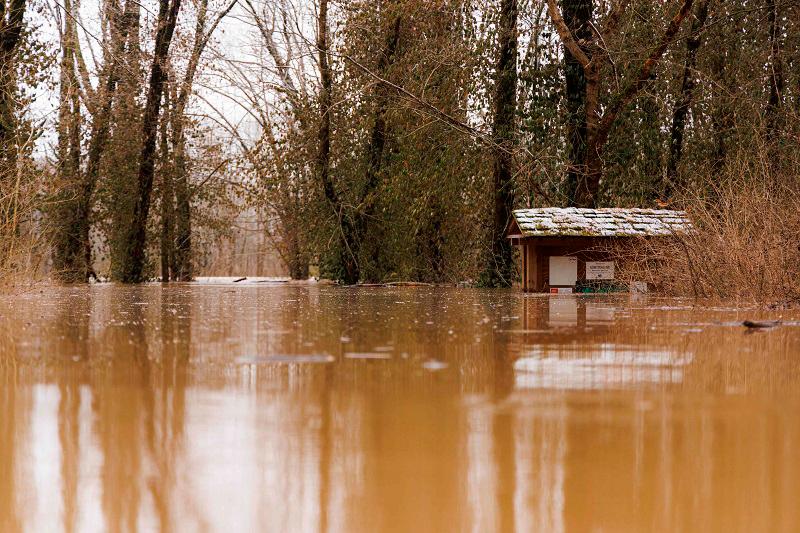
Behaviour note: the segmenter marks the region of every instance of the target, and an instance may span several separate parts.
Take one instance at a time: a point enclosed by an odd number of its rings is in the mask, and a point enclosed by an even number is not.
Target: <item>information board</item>
[[[586,263],[586,280],[614,280],[614,261],[590,261]]]

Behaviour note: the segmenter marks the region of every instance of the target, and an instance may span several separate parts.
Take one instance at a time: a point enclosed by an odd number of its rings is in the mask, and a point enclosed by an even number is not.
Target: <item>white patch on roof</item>
[[[522,234],[527,237],[548,236],[629,237],[662,236],[684,233],[692,226],[684,211],[632,208],[533,208],[515,210],[513,214]]]

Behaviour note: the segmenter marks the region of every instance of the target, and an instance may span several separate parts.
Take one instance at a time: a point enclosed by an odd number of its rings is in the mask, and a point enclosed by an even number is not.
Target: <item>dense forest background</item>
[[[796,210],[800,163],[800,0],[391,0],[369,1],[289,0],[0,0],[0,271],[43,272],[64,282],[85,282],[96,276],[125,282],[189,280],[203,272],[244,231],[260,244],[246,253],[276,256],[293,279],[316,273],[348,283],[405,280],[508,286],[515,278],[513,251],[503,236],[513,208],[543,206],[703,207],[720,219],[736,216],[725,210],[732,190],[767,198],[744,219],[749,228],[758,227],[772,204]]]

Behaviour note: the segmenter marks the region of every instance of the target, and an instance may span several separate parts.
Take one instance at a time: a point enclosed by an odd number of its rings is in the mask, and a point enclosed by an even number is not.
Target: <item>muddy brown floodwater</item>
[[[319,531],[376,532],[799,531],[800,520],[800,313],[782,312],[782,326],[749,334],[736,320],[777,318],[779,314],[692,307],[687,301],[638,296],[543,296],[467,289],[298,287],[230,284],[123,287],[53,288],[0,298],[0,531]]]

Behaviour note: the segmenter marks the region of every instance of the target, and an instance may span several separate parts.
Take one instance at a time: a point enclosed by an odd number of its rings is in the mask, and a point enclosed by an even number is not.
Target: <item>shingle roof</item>
[[[649,236],[664,236],[686,232],[691,226],[685,212],[672,210],[629,208],[533,208],[514,210],[513,216],[523,236],[529,237],[548,236],[630,237]]]

